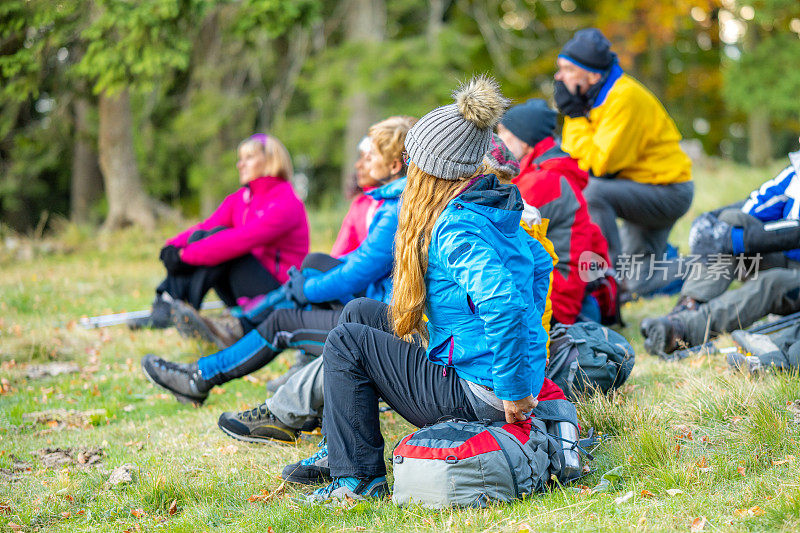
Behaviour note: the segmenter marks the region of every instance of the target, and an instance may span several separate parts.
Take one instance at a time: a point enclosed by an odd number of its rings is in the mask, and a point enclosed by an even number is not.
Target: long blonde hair
[[[401,198],[398,227],[395,239],[395,263],[393,275],[393,290],[390,311],[390,318],[396,334],[401,337],[416,333],[427,339],[427,330],[422,319],[427,296],[425,280],[428,264],[428,255],[432,229],[448,202],[457,196],[468,184],[472,175],[459,180],[445,180],[424,172],[412,162],[408,169],[408,180]]]

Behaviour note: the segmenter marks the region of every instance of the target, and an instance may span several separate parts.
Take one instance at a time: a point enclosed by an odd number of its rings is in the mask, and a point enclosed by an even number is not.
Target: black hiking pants
[[[168,274],[156,289],[156,294],[168,293],[171,297],[184,301],[198,309],[208,291],[214,289],[226,306],[231,307],[237,305],[237,299],[241,297],[253,297],[270,292],[280,286],[278,280],[250,253],[214,266],[195,266],[189,274]],[[189,242],[195,242],[225,228],[218,228],[211,230],[198,230],[191,235]]]
[[[401,416],[417,427],[436,422],[443,417],[455,417],[468,420],[477,420],[476,414],[455,372],[429,361],[423,346],[404,341],[393,334],[388,318],[388,305],[361,297],[346,304],[338,326],[329,334],[323,352],[324,378],[324,432],[327,438],[331,475],[335,477],[352,477],[367,479],[385,475],[386,471],[383,455],[384,442],[380,429],[378,402],[380,397]]]

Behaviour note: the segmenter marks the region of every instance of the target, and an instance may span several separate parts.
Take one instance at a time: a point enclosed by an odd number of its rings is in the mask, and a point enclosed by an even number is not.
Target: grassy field
[[[0,531],[292,531],[301,530],[382,531],[705,530],[798,530],[800,526],[800,424],[786,404],[800,398],[800,378],[777,374],[754,379],[729,371],[722,356],[699,355],[679,364],[664,363],[644,353],[637,325],[643,317],[668,311],[675,298],[660,298],[626,305],[623,315],[629,326],[622,331],[638,351],[634,374],[617,396],[595,398],[578,406],[583,422],[609,437],[597,452],[596,473],[582,482],[592,487],[603,473],[619,465],[623,476],[609,493],[555,489],[522,502],[483,509],[434,512],[417,508],[399,509],[387,501],[335,507],[302,507],[293,498],[309,489],[281,485],[278,475],[284,465],[315,452],[319,437],[305,438],[296,445],[252,445],[230,440],[215,425],[220,412],[247,408],[264,401],[264,382],[286,370],[292,355],[286,354],[250,377],[218,388],[201,409],[182,405],[150,384],[141,373],[139,359],[148,352],[187,362],[213,350],[211,346],[181,339],[174,330],[132,333],[123,326],[87,331],[76,324],[81,316],[147,308],[162,271],[155,258],[161,242],[174,228],[164,228],[160,235],[144,236],[132,230],[99,237],[67,225],[57,239],[38,241],[6,239],[0,257]],[[694,207],[675,229],[672,239],[684,249],[691,216],[740,198],[779,168],[753,170],[715,162],[696,169],[698,187]],[[315,250],[324,250],[331,244],[341,213],[312,214]],[[387,443],[392,443],[411,429],[395,414],[382,414]],[[35,376],[35,366],[55,362],[74,363],[74,372],[48,377]],[[131,464],[132,482],[116,485],[109,483],[110,473],[123,464]]]

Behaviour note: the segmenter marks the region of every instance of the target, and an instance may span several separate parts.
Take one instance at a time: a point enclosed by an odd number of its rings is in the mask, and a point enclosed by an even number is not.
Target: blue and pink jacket
[[[290,183],[277,177],[265,176],[255,179],[228,196],[214,213],[201,223],[191,227],[168,240],[166,244],[181,247],[181,258],[185,263],[201,266],[212,266],[251,253],[282,283],[288,280],[287,270],[292,266],[299,266],[309,250],[309,229],[305,208],[302,202],[296,195]],[[226,228],[189,245],[188,240],[192,233],[198,230],[210,230],[222,226]]]

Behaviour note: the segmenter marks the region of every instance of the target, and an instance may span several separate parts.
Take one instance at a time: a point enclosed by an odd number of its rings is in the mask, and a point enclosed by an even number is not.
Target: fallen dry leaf
[[[765,511],[759,506],[755,506],[747,509],[736,509],[734,513],[738,517],[746,517],[759,516],[763,515]]]
[[[792,455],[787,455],[784,459],[778,460],[772,460],[772,464],[773,466],[777,466],[785,464],[792,463],[795,461],[795,457]]]
[[[65,520],[70,518],[71,517],[71,513],[67,511],[63,512],[61,512],[61,518]]]
[[[738,468],[737,466],[737,471],[741,476],[745,476],[745,467],[743,466],[739,466]]]
[[[131,513],[134,517],[139,518],[146,516],[146,514],[144,510],[140,508],[136,508],[138,509],[133,509],[132,508]]]
[[[168,509],[168,513],[170,516],[176,514],[177,510],[177,500],[173,500],[170,505]]]
[[[234,454],[238,451],[238,447],[235,445],[231,444],[218,448],[218,452],[224,455],[229,455]]]
[[[641,491],[640,496],[644,498],[651,498],[655,497],[654,493],[646,489]]]
[[[1,503],[0,504],[0,514],[11,514],[13,510],[12,505],[8,502],[3,502]]]
[[[24,528],[24,526],[17,524],[13,522],[7,522],[7,527],[13,531],[22,531]]]
[[[694,533],[703,531],[706,525],[707,521],[705,516],[700,517],[696,518],[692,521],[690,528],[690,532]]]

